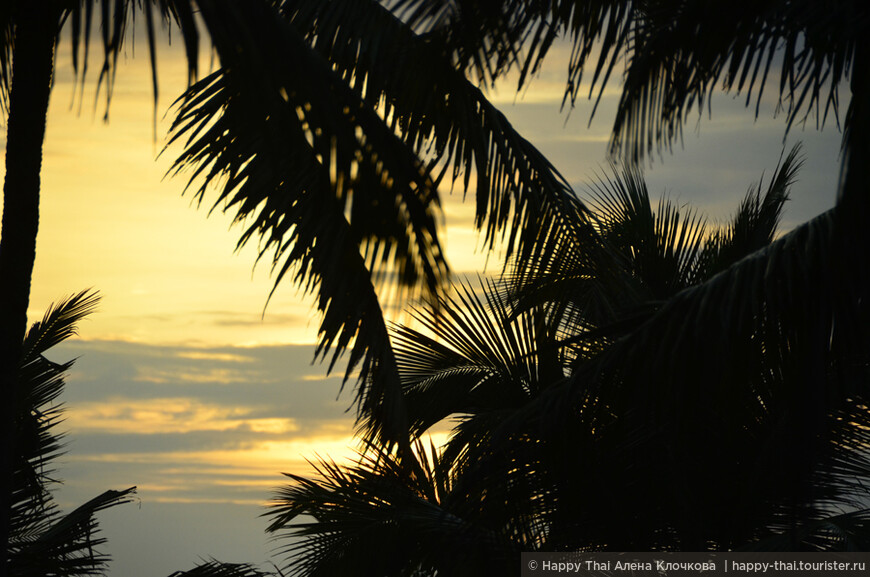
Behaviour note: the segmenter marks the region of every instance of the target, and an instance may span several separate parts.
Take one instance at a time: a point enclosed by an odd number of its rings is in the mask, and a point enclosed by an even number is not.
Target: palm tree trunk
[[[52,8],[41,2],[21,3],[20,14],[16,21],[15,40],[6,145],[6,165],[2,227],[0,231],[0,350],[0,378],[3,434],[2,453],[2,486],[0,490],[0,535],[4,548],[4,557],[0,569],[0,576],[7,576],[10,512],[12,496],[16,430],[15,415],[18,365],[27,322],[27,312],[36,245],[42,152],[53,68],[54,51],[58,21],[50,12]]]

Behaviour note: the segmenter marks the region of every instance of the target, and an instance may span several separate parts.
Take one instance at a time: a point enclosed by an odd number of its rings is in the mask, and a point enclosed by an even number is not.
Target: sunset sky
[[[328,455],[340,460],[352,454],[351,391],[339,395],[341,376],[325,376],[325,367],[311,363],[317,324],[311,302],[286,282],[263,312],[272,283],[266,262],[254,269],[255,246],[233,253],[241,228],[230,228],[230,218],[216,211],[207,218],[210,199],[198,210],[190,196],[182,196],[185,177],[163,178],[179,150],[167,150],[155,162],[172,115],[166,110],[184,86],[186,75],[180,47],[161,46],[157,140],[153,132],[150,72],[143,35],[120,67],[108,124],[102,122],[103,100],[94,101],[94,78],[87,84],[81,104],[75,94],[68,46],[61,46],[46,138],[39,238],[29,321],[38,320],[49,303],[91,286],[104,296],[99,311],[80,325],[80,337],[52,350],[53,361],[80,357],[68,378],[66,394],[69,450],[58,472],[66,484],[57,497],[67,510],[109,488],[139,487],[139,503],[117,508],[101,516],[113,562],[111,574],[130,577],[163,576],[212,556],[223,561],[265,563],[274,545],[263,532],[267,521],[258,517],[275,487],[282,483],[281,471],[308,473],[306,460]],[[783,149],[784,121],[773,117],[775,102],[767,102],[757,121],[738,96],[716,95],[712,119],[704,115],[697,132],[690,121],[683,144],[647,169],[651,191],[700,208],[712,221],[724,221],[763,172],[769,176]],[[617,93],[608,94],[589,128],[590,104],[581,101],[571,115],[559,111],[567,59],[557,48],[532,87],[517,97],[508,83],[491,95],[519,131],[542,150],[580,194],[606,167],[606,146]],[[794,128],[785,146],[803,140],[806,162],[785,211],[784,231],[831,207],[835,201],[840,135],[834,121],[823,130]],[[480,273],[486,260],[471,226],[471,208],[457,191],[445,198],[446,243],[450,262],[456,273]],[[499,271],[498,254],[490,256],[487,272]]]

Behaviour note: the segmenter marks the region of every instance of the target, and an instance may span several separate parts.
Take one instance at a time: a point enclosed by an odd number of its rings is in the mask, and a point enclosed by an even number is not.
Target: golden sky
[[[165,114],[173,99],[185,88],[185,66],[177,50],[162,50],[159,63],[161,97],[157,107],[159,118],[156,139],[152,126],[152,98],[148,59],[145,52],[122,63],[107,124],[102,121],[103,99],[95,101],[93,79],[87,84],[81,113],[76,115],[68,50],[59,53],[46,139],[41,222],[32,306],[35,312],[62,294],[94,286],[104,295],[100,312],[87,322],[84,338],[160,343],[252,345],[266,343],[313,342],[317,324],[309,323],[310,301],[299,299],[292,289],[278,292],[265,316],[261,316],[271,286],[267,263],[252,271],[256,255],[255,245],[234,255],[239,229],[229,230],[231,219],[217,210],[206,219],[208,205],[197,211],[191,195],[181,197],[187,179],[164,177],[176,153],[170,149],[156,159],[172,117]]]
[[[150,73],[146,49],[140,40],[137,57],[130,53],[120,67],[108,124],[102,122],[103,102],[94,98],[94,78],[87,84],[82,101],[73,101],[70,56],[65,43],[59,51],[45,146],[40,231],[29,318],[36,321],[50,302],[90,286],[103,294],[100,310],[80,326],[81,337],[55,351],[56,361],[81,356],[67,382],[69,453],[60,472],[67,482],[60,499],[69,508],[108,488],[139,485],[141,504],[109,513],[107,550],[117,558],[113,573],[132,576],[168,574],[211,555],[227,561],[261,562],[268,550],[260,506],[282,480],[279,471],[308,472],[307,459],[328,455],[340,460],[350,455],[353,414],[345,412],[352,398],[348,390],[338,398],[341,376],[325,377],[323,366],[310,364],[317,324],[310,301],[285,282],[262,315],[272,283],[266,262],[253,271],[254,247],[233,254],[240,228],[230,229],[230,217],[191,206],[191,196],[183,197],[184,177],[163,178],[177,151],[169,150],[157,159],[171,115],[163,115],[184,86],[186,75],[179,47],[161,47],[157,139],[153,132]],[[712,119],[703,118],[698,133],[687,132],[685,146],[654,162],[648,173],[651,190],[698,207],[714,220],[727,218],[749,186],[774,167],[783,147],[784,123],[768,113],[755,121],[740,99],[718,94]],[[557,53],[530,89],[518,97],[507,85],[492,96],[523,135],[537,145],[579,191],[603,169],[614,96],[606,97],[595,121],[587,128],[590,107],[584,102],[569,116],[560,110],[565,63]],[[830,125],[824,132],[795,130],[788,141],[804,140],[807,161],[784,218],[787,229],[834,204],[840,134]],[[456,272],[478,274],[487,260],[471,227],[471,206],[456,192],[445,200],[447,257]],[[488,272],[499,270],[498,254],[489,259]]]

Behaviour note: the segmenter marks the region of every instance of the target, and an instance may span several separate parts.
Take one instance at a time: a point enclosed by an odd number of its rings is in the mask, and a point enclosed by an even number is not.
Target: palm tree
[[[862,368],[867,343],[868,255],[868,174],[865,159],[869,151],[870,103],[866,76],[868,17],[867,6],[847,1],[828,3],[771,1],[755,3],[633,2],[504,2],[491,11],[469,11],[443,0],[409,0],[398,3],[406,18],[419,32],[447,38],[458,60],[493,79],[516,67],[524,83],[560,34],[574,45],[565,101],[574,102],[584,73],[592,77],[590,96],[600,96],[618,61],[625,59],[622,93],[612,135],[611,150],[635,162],[651,151],[669,149],[694,107],[701,111],[718,85],[745,96],[758,115],[763,91],[774,83],[788,126],[814,119],[820,124],[838,113],[841,86],[848,82],[851,97],[844,121],[843,156],[838,206],[704,282],[625,320],[631,327],[583,377],[577,375],[536,410],[538,420],[548,406],[564,417],[546,413],[548,422],[563,424],[597,390],[613,390],[648,407],[620,420],[630,428],[639,459],[693,438],[702,439],[716,431],[715,402],[781,418],[767,433],[799,441],[789,447],[772,441],[767,448],[786,472],[781,488],[794,503],[782,510],[784,527],[806,525],[819,510],[798,505],[810,501],[814,475],[852,470],[863,475],[863,467],[847,466],[831,455],[830,443],[837,443],[832,421],[863,410],[851,400],[865,396],[867,376]],[[765,365],[773,372],[739,395],[731,387]],[[520,280],[547,266],[547,258],[520,262],[514,273]],[[684,451],[662,462],[663,470],[689,465],[696,451]],[[687,492],[682,513],[689,522],[697,493]],[[541,244],[558,248],[562,233],[557,231]],[[655,375],[644,387],[635,383],[642,375]],[[762,342],[765,355],[750,354]],[[462,32],[480,28],[480,35]],[[778,86],[772,78],[780,70]]]
[[[81,292],[48,309],[41,321],[33,324],[24,339],[16,389],[9,400],[16,410],[13,425],[16,429],[18,442],[15,449],[9,544],[7,552],[9,574],[24,576],[59,575],[99,575],[109,559],[96,551],[105,540],[99,537],[95,514],[101,510],[131,501],[135,487],[120,491],[107,491],[66,514],[62,514],[53,500],[51,490],[54,480],[53,462],[62,452],[62,436],[54,432],[64,408],[56,402],[64,387],[64,375],[74,362],[58,364],[48,360],[43,354],[76,332],[76,324],[94,309],[98,301],[96,293]]]
[[[633,510],[635,536],[618,522],[609,533],[605,516],[594,528],[602,546],[625,550],[641,547],[731,548],[763,543],[764,533],[779,524],[776,534],[790,536],[784,547],[810,546],[801,534],[835,509],[854,509],[868,465],[860,451],[866,382],[864,341],[843,343],[850,333],[837,319],[837,297],[827,292],[834,266],[823,256],[833,239],[834,213],[827,213],[776,241],[772,240],[787,188],[799,164],[794,149],[782,162],[763,197],[760,186],[750,192],[728,229],[708,234],[695,214],[680,214],[664,200],[656,214],[650,210],[648,196],[637,171],[629,168],[618,180],[598,186],[592,204],[604,210],[597,229],[617,251],[628,289],[616,290],[627,302],[608,319],[588,303],[602,290],[569,258],[561,275],[550,258],[514,277],[512,289],[524,294],[518,305],[556,298],[548,310],[560,327],[569,327],[563,342],[570,345],[571,376],[524,407],[512,426],[567,450],[556,463],[569,461],[574,447],[562,444],[583,420],[596,422],[598,448],[589,452],[606,456],[606,466],[596,468],[597,483],[589,489],[616,495]],[[667,514],[671,532],[657,531],[642,520],[661,520]],[[866,524],[862,515],[850,514],[836,522]],[[787,282],[795,277],[807,285],[807,295]],[[565,545],[587,541],[569,530]],[[580,518],[561,505],[568,521]],[[636,541],[655,534],[658,542]],[[565,245],[560,254],[579,253]],[[496,443],[493,453],[507,450]]]
[[[296,575],[316,575],[352,565],[360,552],[392,542],[385,531],[402,536],[390,567],[376,567],[380,575],[451,573],[476,560],[504,559],[506,572],[515,572],[517,550],[779,549],[868,548],[868,513],[860,508],[870,464],[862,448],[868,439],[866,399],[842,381],[866,378],[866,358],[843,358],[831,342],[824,374],[815,385],[828,391],[815,429],[804,421],[804,339],[813,334],[800,326],[782,327],[774,303],[788,307],[788,300],[775,293],[760,315],[755,302],[744,303],[749,312],[718,310],[717,324],[695,322],[700,297],[719,286],[752,281],[742,270],[761,261],[758,250],[775,255],[773,267],[789,267],[807,258],[806,237],[831,226],[832,214],[821,215],[819,222],[774,240],[779,214],[800,163],[797,148],[784,158],[767,185],[752,187],[729,226],[710,230],[694,212],[682,213],[664,199],[654,211],[640,173],[629,167],[593,188],[594,227],[612,262],[596,266],[612,273],[599,279],[589,277],[590,263],[572,255],[607,254],[568,246],[578,240],[565,234],[560,253],[565,270],[561,275],[551,261],[527,275],[510,277],[485,289],[483,299],[469,290],[416,313],[426,332],[397,327],[395,346],[414,436],[450,419],[456,423],[444,450],[416,448],[417,459],[403,462],[380,447],[370,447],[359,463],[345,467],[323,461],[317,481],[291,475],[295,483],[278,493],[271,528],[301,539],[287,548]],[[686,359],[690,339],[731,340],[740,357]],[[719,336],[717,332],[731,314],[737,317],[739,332]],[[459,535],[460,544],[438,541],[441,533]],[[598,293],[623,295],[601,307]],[[299,522],[299,515],[311,515],[317,522]],[[444,555],[429,553],[429,542]],[[689,319],[683,328],[673,318]]]
[[[804,532],[837,509],[860,509],[861,480],[867,473],[867,463],[857,447],[864,441],[860,425],[868,417],[862,408],[866,379],[858,343],[842,344],[849,333],[836,320],[836,297],[825,293],[833,268],[822,255],[833,238],[834,214],[826,213],[779,240],[770,243],[781,199],[775,192],[779,181],[789,182],[789,156],[764,198],[748,196],[727,234],[715,236],[693,260],[712,274],[723,267],[714,263],[725,255],[732,264],[701,284],[681,290],[663,302],[653,302],[639,318],[632,314],[629,325],[617,324],[616,339],[605,354],[577,369],[564,387],[526,415],[526,423],[547,411],[549,434],[554,436],[576,410],[593,408],[600,416],[619,415],[607,428],[621,444],[610,448],[612,477],[602,487],[620,487],[637,512],[651,503],[669,503],[662,495],[672,495],[673,501],[664,507],[677,531],[671,542],[684,549],[748,547],[813,547]],[[836,518],[857,547],[867,547],[862,513]],[[786,279],[810,275],[808,296],[787,283]],[[778,524],[779,545],[762,538]],[[650,467],[643,481],[631,472]],[[577,344],[585,344],[590,337],[582,335]]]

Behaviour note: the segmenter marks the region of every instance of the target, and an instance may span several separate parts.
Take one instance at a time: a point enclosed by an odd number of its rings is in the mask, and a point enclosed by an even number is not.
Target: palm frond
[[[597,339],[621,326],[617,334],[624,334],[626,328],[633,328],[662,302],[684,288],[698,282],[698,268],[706,235],[705,220],[691,208],[679,208],[666,198],[661,199],[655,210],[640,168],[627,165],[619,168],[612,164],[609,177],[603,177],[590,186],[588,208],[542,232],[539,241],[543,247],[534,259],[516,259],[509,274],[504,276],[506,297],[518,312],[533,306],[545,307],[551,323],[559,327],[560,341],[578,343],[581,337],[591,349],[574,351],[577,359],[590,358],[598,348],[589,337],[594,334]]]
[[[573,104],[584,85],[584,78],[590,76],[588,97],[596,97],[596,108],[617,63],[624,59],[623,87],[612,134],[611,150],[635,161],[654,148],[668,147],[682,135],[683,123],[693,110],[700,114],[718,88],[744,95],[747,103],[759,113],[764,92],[770,85],[778,91],[779,107],[786,111],[788,126],[814,118],[819,126],[833,116],[838,123],[841,82],[854,77],[856,48],[870,21],[866,6],[854,0],[843,0],[827,4],[779,1],[728,3],[697,3],[673,0],[646,3],[566,0],[546,3],[517,0],[490,6],[489,15],[483,16],[463,3],[446,0],[403,0],[397,4],[405,16],[419,30],[443,36],[461,64],[482,61],[475,68],[487,72],[490,80],[519,65],[521,86],[540,65],[555,37],[567,37],[573,45],[564,100]],[[475,35],[460,33],[473,28]]]
[[[439,166],[439,177],[451,170],[454,183],[461,179],[464,189],[469,189],[472,174],[476,175],[477,224],[485,227],[485,240],[492,245],[509,226],[511,232],[506,248],[533,244],[530,229],[561,213],[572,196],[566,182],[534,147],[513,130],[509,123],[444,55],[434,39],[419,36],[380,3],[372,1],[358,3],[326,2],[316,3],[285,1],[281,6],[285,16],[313,50],[327,60],[343,81],[335,91],[346,92],[353,111],[358,100],[378,112],[371,125],[361,124],[368,136],[383,123],[416,154],[425,159],[427,174],[433,174]],[[291,90],[287,86],[289,98],[316,119],[316,106],[308,112],[301,90]],[[329,125],[321,120],[310,124],[314,133],[319,127],[327,137]],[[364,123],[363,115],[358,112],[354,122]],[[429,72],[424,76],[416,74],[422,67]],[[381,161],[388,162],[389,157],[381,152]]]
[[[47,519],[46,525],[37,535],[17,535],[18,539],[10,540],[10,558],[14,573],[18,575],[68,575],[72,576],[89,575],[103,575],[109,560],[108,556],[98,553],[96,549],[105,543],[105,539],[96,536],[99,527],[94,515],[102,510],[132,501],[131,497],[135,492],[135,486],[122,491],[107,491],[65,515],[56,514]]]
[[[19,373],[20,377],[28,386],[21,389],[13,400],[18,411],[15,428],[17,453],[13,477],[13,489],[11,495],[10,534],[28,535],[38,533],[45,529],[54,508],[47,490],[53,481],[53,461],[63,453],[63,435],[55,433],[54,428],[61,421],[62,406],[56,403],[64,385],[63,374],[71,367],[72,362],[60,365],[40,357],[24,365]]]
[[[786,156],[781,158],[771,177],[766,193],[762,196],[763,177],[756,186],[751,187],[730,224],[724,231],[719,231],[706,241],[701,259],[699,274],[705,279],[709,278],[750,254],[767,246],[774,238],[783,208],[789,197],[789,189],[796,179],[797,173],[803,164],[801,153],[801,144],[796,144]]]
[[[519,71],[518,90],[523,88],[539,68],[554,42],[561,37],[568,37],[573,44],[569,65],[565,101],[574,101],[581,88],[586,61],[594,54],[599,54],[590,89],[590,97],[596,85],[606,85],[618,60],[628,44],[636,9],[632,3],[603,1],[581,2],[566,0],[545,3],[520,0],[480,6],[476,3],[447,0],[400,0],[394,4],[394,10],[421,34],[441,38],[460,68],[474,70],[482,81],[491,83],[513,70]]]
[[[327,61],[307,49],[298,33],[272,9],[243,9],[230,3],[224,12],[213,7],[203,13],[225,68],[196,84],[181,103],[172,140],[187,136],[187,149],[175,164],[178,171],[186,165],[196,166],[191,183],[201,174],[203,181],[197,193],[201,200],[209,184],[222,182],[216,204],[237,210],[236,221],[253,219],[238,242],[241,247],[254,235],[261,236],[260,258],[274,250],[271,260],[276,275],[275,288],[288,273],[305,291],[317,292],[321,319],[317,356],[330,357],[330,370],[344,351],[351,347],[345,378],[358,369],[356,397],[359,416],[368,433],[390,442],[406,442],[407,430],[398,379],[375,283],[385,270],[397,271],[399,283],[436,290],[447,271],[434,229],[437,192],[420,168],[419,160],[359,104],[341,93],[341,82]],[[374,145],[366,133],[356,132],[358,116],[363,126],[374,127]],[[246,42],[250,51],[235,54],[235,42]],[[264,47],[253,39],[270,38],[274,43]],[[311,92],[317,87],[322,91],[322,102]],[[301,82],[302,77],[318,81]]]
[[[379,112],[416,152],[427,159],[431,169],[450,170],[453,184],[461,179],[464,189],[469,190],[471,174],[475,174],[476,225],[484,229],[484,240],[490,247],[500,238],[505,239],[507,253],[516,250],[528,255],[535,247],[533,230],[549,225],[549,220],[573,209],[573,194],[565,180],[531,144],[515,131],[507,120],[444,54],[436,37],[419,35],[378,2],[363,3],[353,11],[355,27],[341,27],[337,14],[349,10],[339,2],[312,3],[286,2],[292,8],[293,21],[316,37],[312,45],[338,66],[353,87],[370,103],[378,106]],[[416,73],[422,66],[429,72],[424,76]]]
[[[520,545],[473,518],[464,518],[463,513],[474,504],[466,504],[461,496],[451,494],[451,482],[434,446],[428,452],[418,439],[411,462],[408,455],[401,457],[371,445],[355,465],[344,467],[323,460],[315,466],[320,477],[316,481],[288,474],[293,483],[277,492],[271,515],[274,519],[267,530],[292,540],[280,551],[288,556],[287,575],[333,575],[346,573],[388,575],[477,575],[488,566],[510,571]]]
[[[257,233],[263,238],[262,252],[276,246],[276,264],[293,240],[285,241],[284,234],[292,234],[293,219],[285,218],[295,196],[312,187],[335,198],[353,226],[353,232],[370,267],[377,273],[392,265],[402,286],[415,288],[422,283],[429,292],[436,291],[447,272],[437,237],[435,221],[439,204],[437,192],[421,161],[347,85],[328,60],[310,49],[297,28],[266,7],[241,9],[230,4],[219,9],[212,8],[203,12],[225,68],[194,86],[182,102],[173,129],[172,142],[187,136],[187,148],[175,164],[176,170],[189,165],[205,178],[198,194],[202,195],[210,183],[225,175],[227,179],[214,206],[226,201],[226,209],[236,207],[238,221],[254,215],[254,221],[241,237],[240,246]],[[301,264],[288,257],[278,269],[277,283],[290,266],[308,267],[301,253]],[[236,54],[237,42],[246,48]],[[285,189],[278,193],[273,190],[284,183]]]
[[[738,6],[721,4],[700,5],[682,2],[662,2],[651,5],[653,9],[639,12],[634,20],[625,84],[614,126],[613,150],[621,147],[635,159],[656,145],[668,145],[681,135],[683,121],[694,107],[700,113],[720,83],[727,90],[745,94],[747,106],[755,97],[757,115],[763,93],[773,69],[781,69],[778,85],[780,104],[786,111],[789,125],[807,120],[814,112],[818,124],[824,123],[829,114],[838,115],[840,83],[851,75],[853,47],[866,28],[868,15],[865,7],[849,0],[823,6],[810,2],[784,2],[742,3]],[[779,56],[783,60],[778,67],[773,64]]]
[[[152,86],[155,117],[159,90],[157,68],[157,26],[176,27],[183,43],[187,62],[189,82],[197,76],[199,53],[199,34],[194,16],[198,4],[193,0],[149,0],[132,2],[128,0],[72,0],[64,2],[60,22],[69,22],[74,78],[83,91],[89,70],[90,48],[95,29],[99,31],[99,42],[102,49],[102,59],[97,80],[97,92],[104,91],[105,99],[104,117],[108,119],[109,109],[114,88],[118,59],[125,45],[127,35],[139,12],[144,17],[152,79]]]
[[[268,577],[273,574],[264,572],[251,565],[247,564],[225,563],[214,560],[210,560],[206,562],[201,563],[192,569],[185,571],[176,571],[168,577]]]
[[[673,532],[660,533],[659,546],[698,547],[731,547],[758,538],[773,515],[802,515],[833,503],[849,507],[855,486],[842,485],[847,464],[862,472],[866,467],[853,439],[862,439],[868,413],[862,410],[843,420],[836,416],[848,399],[864,399],[866,378],[862,349],[868,335],[849,329],[859,324],[842,322],[848,317],[866,318],[866,311],[851,298],[837,294],[840,279],[825,256],[834,238],[834,215],[828,212],[740,261],[708,281],[676,294],[645,322],[590,361],[579,365],[568,381],[549,388],[493,433],[494,452],[510,450],[497,442],[524,434],[549,442],[569,436],[584,422],[577,436],[595,430],[589,461],[607,461],[601,467],[604,484],[631,498],[624,502],[640,516],[658,516]],[[732,502],[754,503],[738,510],[727,504]],[[813,482],[813,475],[828,475],[826,482]],[[617,527],[610,543],[620,539]],[[863,264],[858,264],[853,274],[860,275]]]
[[[41,355],[50,348],[77,334],[77,324],[87,316],[95,311],[100,299],[99,292],[83,291],[49,306],[44,315],[42,320],[32,324],[25,338],[23,348],[23,362],[27,363]]]
[[[394,328],[394,346],[408,410],[412,433],[417,436],[449,415],[472,415],[482,411],[522,406],[544,386],[563,377],[561,361],[553,336],[541,310],[531,310],[515,316],[493,284],[487,283],[482,299],[466,286],[457,287],[457,297],[443,297],[423,309],[417,309],[414,316],[431,336],[417,330],[400,326]]]
[[[62,406],[55,403],[64,388],[64,374],[73,363],[57,364],[45,358],[42,353],[76,333],[76,323],[93,311],[100,299],[97,293],[83,291],[49,307],[40,321],[33,324],[25,337],[19,375],[20,386],[11,401],[17,410],[16,426],[17,452],[13,481],[11,525],[12,534],[24,535],[39,532],[51,518],[37,514],[40,510],[52,508],[47,488],[52,482],[52,461],[63,452],[62,436],[55,433],[54,428],[61,418]]]
[[[220,189],[214,206],[236,211],[237,221],[250,220],[239,245],[259,235],[261,257],[271,251],[277,284],[292,271],[295,282],[318,294],[323,315],[318,354],[332,353],[331,365],[355,337],[347,374],[360,362],[390,372],[387,334],[360,330],[360,298],[371,316],[380,311],[377,297],[363,269],[358,267],[359,288],[349,293],[346,287],[347,266],[360,252],[376,283],[395,272],[401,287],[424,286],[424,293],[435,294],[443,285],[447,272],[435,226],[438,202],[436,185],[450,165],[454,181],[461,178],[468,189],[472,171],[476,171],[477,220],[490,244],[496,243],[499,231],[511,230],[506,245],[530,253],[536,250],[535,233],[576,203],[566,183],[540,153],[516,133],[502,116],[430,42],[413,34],[409,28],[375,1],[358,4],[283,2],[280,13],[266,7],[237,7],[230,3],[204,9],[202,13],[222,61],[223,69],[193,86],[180,104],[171,139],[187,143],[174,168],[193,167],[200,200],[210,185]],[[372,412],[388,401],[387,387],[366,382],[364,369],[356,392],[360,415],[369,430],[381,430],[385,423]],[[346,240],[331,248],[321,245],[333,227],[348,227]],[[416,74],[422,65],[434,73],[430,78]]]
[[[665,196],[660,200],[657,210],[653,210],[642,172],[636,167],[624,166],[621,171],[611,164],[612,178],[600,179],[591,189],[593,204],[600,232],[606,244],[616,249],[621,255],[630,275],[640,286],[640,292],[648,301],[665,299],[694,282],[693,273],[706,231],[705,222],[694,210],[689,209],[683,214]]]

